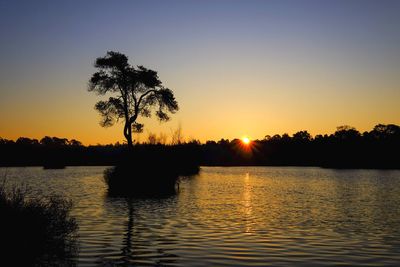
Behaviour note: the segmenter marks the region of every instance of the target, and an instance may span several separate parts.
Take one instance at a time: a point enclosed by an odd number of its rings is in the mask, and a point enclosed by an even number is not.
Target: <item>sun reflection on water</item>
[[[243,212],[244,216],[243,216],[245,224],[245,233],[251,233],[252,227],[251,227],[253,223],[252,220],[253,219],[252,215],[253,211],[252,202],[252,190],[249,173],[246,173],[245,176],[244,181],[243,200],[242,199],[243,205]]]

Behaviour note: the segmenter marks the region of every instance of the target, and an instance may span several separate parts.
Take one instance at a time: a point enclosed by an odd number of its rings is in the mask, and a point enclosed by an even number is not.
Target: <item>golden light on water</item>
[[[247,234],[252,232],[253,221],[253,217],[252,194],[252,186],[249,173],[246,173],[245,176],[244,181],[243,202],[243,219],[245,223],[245,233],[248,233]]]

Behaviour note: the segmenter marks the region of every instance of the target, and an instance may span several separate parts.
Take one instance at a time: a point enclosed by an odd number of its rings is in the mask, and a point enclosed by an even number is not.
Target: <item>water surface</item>
[[[79,225],[79,242],[80,250],[76,260],[78,266],[234,266],[280,266],[367,265],[398,265],[400,261],[400,171],[382,170],[336,170],[316,168],[276,167],[202,167],[199,176],[182,179],[178,195],[164,199],[151,199],[131,200],[107,197],[103,176],[104,167],[69,167],[63,170],[44,170],[40,168],[0,168],[0,175],[6,175],[10,182],[23,182],[32,188],[34,197],[42,195],[62,194],[72,199],[74,204],[72,215],[76,217]]]

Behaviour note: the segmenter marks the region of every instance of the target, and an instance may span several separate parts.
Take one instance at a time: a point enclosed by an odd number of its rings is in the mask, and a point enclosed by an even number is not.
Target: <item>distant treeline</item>
[[[84,146],[78,141],[54,137],[45,137],[39,140],[22,137],[15,141],[0,138],[0,166],[40,166],[59,164],[68,166],[75,165],[115,165],[126,157],[126,152],[135,155],[139,158],[144,155],[148,158],[154,152],[158,153],[163,152],[165,156],[174,158],[178,161],[184,161],[190,159],[191,162],[195,161],[204,166],[240,166],[244,165],[287,166],[316,166],[340,168],[400,168],[400,126],[392,124],[378,124],[371,131],[362,133],[350,126],[339,126],[334,134],[312,136],[306,131],[300,131],[291,136],[287,134],[268,136],[261,140],[253,140],[249,145],[245,145],[240,139],[229,140],[223,139],[217,142],[208,140],[204,145],[195,140],[188,142],[182,142],[172,145],[168,145],[154,142],[138,144],[129,152],[125,144]]]

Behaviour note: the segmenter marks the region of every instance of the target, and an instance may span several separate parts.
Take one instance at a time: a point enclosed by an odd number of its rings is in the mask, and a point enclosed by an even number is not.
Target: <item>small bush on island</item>
[[[160,197],[172,195],[176,193],[177,182],[179,177],[176,172],[170,169],[166,170],[164,165],[163,167],[158,166],[152,169],[145,170],[145,168],[141,168],[138,170],[133,171],[128,165],[120,165],[110,168],[105,171],[105,180],[108,187],[108,192],[109,196],[126,197]]]
[[[59,196],[47,198],[33,199],[27,198],[28,189],[14,186],[8,186],[4,180],[0,185],[0,203],[1,225],[0,229],[2,258],[2,262],[12,263],[13,266],[58,266],[64,264],[73,265],[72,257],[77,251],[77,224],[74,218],[69,216],[72,205],[70,201],[66,200]]]
[[[105,171],[105,181],[108,187],[108,192],[110,196],[122,196],[155,197],[169,195],[176,193],[178,180],[180,176],[190,176],[198,173],[200,169],[199,164],[199,160],[192,153],[188,153],[186,146],[178,147],[180,146],[166,148],[165,146],[149,145],[141,149],[126,151],[124,158],[116,166]]]

